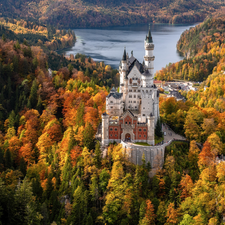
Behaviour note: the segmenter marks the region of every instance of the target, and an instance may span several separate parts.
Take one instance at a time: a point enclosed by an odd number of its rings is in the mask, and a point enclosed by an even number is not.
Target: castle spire
[[[146,40],[147,43],[153,43],[152,37],[151,34],[150,24],[149,23],[149,28],[148,35],[147,35],[145,40]]]
[[[126,47],[124,47],[124,52],[122,60],[126,60]]]

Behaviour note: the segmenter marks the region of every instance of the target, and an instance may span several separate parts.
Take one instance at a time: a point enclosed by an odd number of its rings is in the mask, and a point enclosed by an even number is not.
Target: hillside
[[[224,144],[225,140],[224,113],[219,113],[211,109],[202,109],[189,102],[176,102],[174,98],[160,99],[160,112],[163,120],[174,125],[178,132],[183,132],[192,141],[190,143],[176,141],[166,148],[164,168],[159,168],[156,175],[150,179],[148,175],[152,165],[146,164],[144,156],[142,160],[142,165],[135,165],[129,162],[120,145],[110,144],[106,157],[102,157],[99,143],[94,138],[102,114],[105,110],[105,102],[108,92],[103,83],[108,85],[107,80],[117,79],[112,69],[102,63],[96,63],[91,59],[81,55],[71,56],[70,64],[50,73],[46,69],[47,61],[50,62],[45,52],[38,46],[30,46],[13,41],[0,40],[0,172],[0,220],[2,224],[34,225],[65,225],[78,224],[87,225],[122,224],[138,225],[157,224],[161,225],[176,224],[222,224],[224,211],[224,195],[225,163],[216,164],[214,159],[217,155],[225,152]],[[205,142],[201,153],[195,142]],[[53,53],[51,63],[58,62],[58,56]]]
[[[206,18],[202,23],[195,27],[190,29],[182,34],[179,41],[178,40],[177,49],[185,55],[186,57],[182,60],[176,63],[169,64],[166,68],[164,68],[156,73],[157,79],[162,80],[171,80],[175,79],[191,81],[202,81],[206,80],[209,75],[214,71],[220,71],[224,66],[225,37],[225,18],[224,13],[219,11],[217,15],[210,17]]]
[[[167,1],[163,0],[158,1],[156,0],[135,0],[129,1],[125,0],[121,1],[115,0],[111,1],[107,0],[69,0],[65,1],[57,0],[28,0],[24,1],[20,0],[9,0],[1,3],[0,11],[0,15],[4,17],[16,18],[19,17],[42,22],[46,24],[54,25],[65,28],[86,27],[97,27],[121,25],[152,22],[169,23],[191,23],[203,20],[207,15],[211,14],[223,4],[218,1],[196,0],[171,0]]]
[[[75,33],[69,29],[67,32],[64,28],[63,30],[57,29],[53,26],[48,26],[40,24],[36,22],[32,22],[21,19],[4,18],[0,18],[0,35],[11,40],[16,40],[20,43],[24,43],[24,39],[29,45],[36,45],[40,47],[45,50],[60,50],[65,48],[74,46],[76,39]]]

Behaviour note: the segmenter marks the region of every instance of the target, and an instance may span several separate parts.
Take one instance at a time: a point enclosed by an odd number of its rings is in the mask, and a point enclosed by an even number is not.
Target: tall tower
[[[153,83],[154,67],[154,62],[155,56],[153,56],[153,54],[154,46],[151,34],[150,25],[149,26],[149,30],[145,40],[145,54],[144,59],[146,68],[147,68],[149,73],[150,73],[152,81],[152,85]]]
[[[123,93],[124,89],[126,76],[127,66],[127,59],[126,50],[124,47],[124,51],[123,56],[121,61],[120,76],[120,93]]]

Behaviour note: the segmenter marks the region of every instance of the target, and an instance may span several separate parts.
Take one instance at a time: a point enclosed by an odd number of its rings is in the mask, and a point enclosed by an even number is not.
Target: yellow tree
[[[190,142],[190,146],[188,156],[189,162],[190,160],[193,164],[194,163],[198,161],[198,155],[200,151],[197,145],[196,146],[196,142],[197,141],[193,140]]]

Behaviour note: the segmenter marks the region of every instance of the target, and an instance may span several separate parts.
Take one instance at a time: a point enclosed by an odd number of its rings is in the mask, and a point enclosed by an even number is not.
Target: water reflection
[[[121,27],[117,27],[97,29],[76,29],[74,30],[77,37],[77,41],[74,47],[67,49],[63,52],[67,55],[81,53],[91,57],[96,61],[104,61],[105,63],[110,65],[114,68],[118,68],[120,61],[122,57],[124,46],[129,54],[133,50],[135,57],[141,62],[143,61],[144,51],[144,40],[148,30],[148,24],[143,25],[136,25]],[[182,32],[194,25],[180,25],[158,24],[151,25],[153,41],[155,45],[154,56],[155,54],[155,71],[160,69],[165,66],[171,62],[177,62],[183,58],[181,54],[176,50],[176,44]]]

